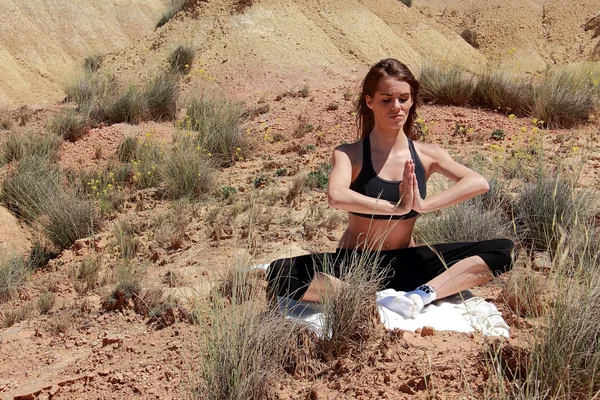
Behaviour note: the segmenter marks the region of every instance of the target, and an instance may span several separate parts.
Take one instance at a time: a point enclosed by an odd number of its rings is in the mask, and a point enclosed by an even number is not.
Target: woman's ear
[[[372,96],[366,95],[365,98],[366,105],[372,110],[373,108],[373,104],[372,106],[373,100]]]

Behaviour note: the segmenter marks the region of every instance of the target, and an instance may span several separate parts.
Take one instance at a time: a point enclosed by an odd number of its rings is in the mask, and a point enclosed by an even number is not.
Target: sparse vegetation
[[[306,184],[310,188],[314,188],[325,189],[328,184],[329,175],[332,169],[332,165],[329,163],[322,163],[318,168],[318,169],[309,173]]]
[[[50,134],[37,134],[32,132],[24,133],[13,131],[9,131],[2,142],[0,149],[0,159],[2,165],[13,162],[17,162],[28,157],[41,158],[45,158],[49,161],[56,161],[58,158],[58,152],[61,141],[57,136]]]
[[[522,75],[511,74],[500,70],[488,70],[477,77],[477,82],[475,85],[471,101],[474,106],[479,106],[502,112],[508,114],[514,114],[518,116],[526,116],[531,115],[534,102],[534,87],[530,78]]]
[[[177,108],[177,103],[179,95],[179,89],[176,77],[171,74],[161,74],[152,79],[145,88],[144,93],[149,118],[155,121],[174,120],[176,116]]]
[[[172,0],[166,11],[162,15],[155,27],[157,29],[161,27],[171,20],[178,12],[182,10],[182,9],[185,4],[185,0]]]
[[[166,186],[166,191],[169,196],[174,199],[187,198],[197,198],[211,191],[215,185],[215,172],[212,166],[213,162],[209,156],[191,143],[185,140],[177,142],[166,158],[161,168],[161,174]]]
[[[5,130],[10,130],[13,126],[13,122],[10,110],[7,108],[0,106],[0,129]]]
[[[191,129],[197,132],[195,140],[197,146],[208,153],[219,165],[227,165],[232,162],[237,153],[247,147],[247,141],[240,128],[242,112],[242,108],[238,105],[230,102],[220,94],[205,91],[198,97],[192,100],[187,111],[187,115]]]
[[[40,294],[37,303],[37,308],[40,314],[44,315],[49,313],[53,308],[56,301],[56,296],[53,292],[45,291]]]
[[[194,48],[190,45],[180,45],[172,51],[168,57],[168,61],[171,71],[175,73],[180,73],[182,74],[187,73],[190,71],[192,63],[195,57],[195,52]]]
[[[597,109],[598,97],[598,91],[591,80],[587,69],[583,67],[576,68],[567,66],[556,70],[550,70],[544,78],[535,88],[533,116],[545,122],[546,126],[553,128],[569,128],[588,121],[590,116]]]
[[[98,280],[100,268],[100,264],[97,257],[87,257],[80,262],[77,266],[75,266],[71,272],[71,276],[74,290],[81,295],[85,294],[95,289],[98,285]]]
[[[478,35],[476,31],[472,29],[468,28],[466,28],[461,32],[460,36],[470,45],[474,48],[477,49],[479,48]]]
[[[19,288],[25,281],[29,274],[26,264],[22,256],[19,256],[15,254],[5,254],[4,252],[0,252],[0,304],[10,300]]]
[[[293,137],[296,138],[301,138],[305,136],[305,134],[310,132],[314,130],[314,126],[311,124],[306,116],[300,115],[297,120],[298,120],[298,123],[293,133]]]
[[[455,65],[447,66],[441,66],[432,62],[427,62],[422,66],[420,76],[421,88],[420,95],[424,101],[438,104],[442,104],[462,106],[466,105],[470,100],[475,87],[475,80],[473,76],[460,67]]]
[[[511,226],[510,222],[506,222],[501,214],[501,209],[486,210],[479,204],[475,202],[463,202],[443,210],[439,213],[431,213],[425,215],[417,221],[416,234],[422,243],[428,244],[458,242],[469,242],[507,237],[511,231]]]
[[[83,136],[87,131],[88,125],[87,117],[82,115],[72,108],[69,108],[64,110],[53,118],[50,125],[51,131],[64,139],[74,142]]]
[[[99,55],[89,55],[91,56],[87,56],[84,60],[83,66],[85,71],[90,74],[96,72],[100,69],[103,60],[103,56]]]
[[[591,198],[589,194],[583,192],[576,195],[572,187],[560,177],[552,177],[546,176],[540,172],[537,181],[533,183],[525,184],[515,205],[515,221],[522,235],[522,240],[537,250],[556,250],[561,236],[561,230],[570,233],[575,225],[583,223],[591,218]]]

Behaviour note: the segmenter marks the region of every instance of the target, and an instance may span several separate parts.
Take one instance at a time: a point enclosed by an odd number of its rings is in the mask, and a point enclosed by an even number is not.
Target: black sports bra
[[[399,184],[403,181],[390,181],[380,178],[376,173],[372,165],[370,146],[370,137],[366,137],[363,141],[363,156],[362,167],[356,179],[350,185],[350,189],[358,193],[374,198],[378,198],[389,201],[397,204],[400,200]],[[415,173],[421,197],[425,199],[426,193],[426,176],[423,166],[412,141],[408,139],[410,154],[415,166]],[[412,218],[420,214],[416,211],[412,210],[408,213],[403,215],[390,215],[366,214],[351,212],[353,214],[361,217],[377,219],[387,219],[400,220]]]

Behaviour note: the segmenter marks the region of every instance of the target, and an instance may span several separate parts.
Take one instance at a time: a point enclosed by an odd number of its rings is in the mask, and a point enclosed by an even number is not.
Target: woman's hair
[[[411,89],[411,97],[413,102],[403,128],[406,135],[412,139],[412,133],[413,123],[417,115],[416,113],[417,103],[420,85],[418,81],[411,72],[406,65],[395,59],[389,58],[380,61],[372,66],[362,82],[362,89],[356,105],[356,121],[359,132],[360,139],[366,138],[371,132],[374,127],[375,123],[373,111],[367,106],[366,101],[367,96],[373,97],[378,88],[380,80],[387,78],[394,78],[409,84]]]

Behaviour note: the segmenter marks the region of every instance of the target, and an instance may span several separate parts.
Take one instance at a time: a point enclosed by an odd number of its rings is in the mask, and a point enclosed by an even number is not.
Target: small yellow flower
[[[510,120],[514,120],[516,118],[515,114],[509,114],[508,117]]]
[[[526,127],[522,127],[520,128],[521,132],[527,132],[527,128]]]

